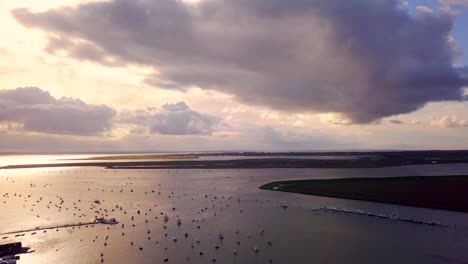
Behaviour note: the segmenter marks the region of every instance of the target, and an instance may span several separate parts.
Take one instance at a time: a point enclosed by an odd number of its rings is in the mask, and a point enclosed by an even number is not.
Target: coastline
[[[415,165],[451,164],[462,163],[468,163],[468,157],[457,157],[448,159],[432,158],[415,158],[402,156],[395,158],[382,157],[376,158],[335,159],[291,158],[260,158],[240,159],[218,160],[182,160],[144,161],[81,161],[58,163],[10,165],[0,167],[0,169],[15,169],[36,168],[59,167],[87,167],[91,166],[100,167],[104,167],[110,169],[250,169],[283,168],[376,168]]]
[[[468,195],[465,193],[468,188],[468,175],[461,175],[459,176],[428,176],[373,178],[357,178],[314,180],[280,181],[268,183],[259,187],[260,189],[330,197],[392,204],[463,212],[468,213]]]

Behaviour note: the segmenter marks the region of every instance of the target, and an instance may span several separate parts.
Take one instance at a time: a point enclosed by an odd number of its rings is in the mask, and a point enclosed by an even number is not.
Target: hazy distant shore
[[[162,160],[183,159],[195,159],[199,157],[198,155],[194,154],[187,155],[183,154],[176,154],[168,155],[170,154],[158,155],[153,155],[147,154],[149,155],[122,155],[102,156],[98,156],[81,159],[84,160]]]
[[[468,151],[403,151],[401,152],[331,152],[327,153],[319,152],[314,153],[304,152],[277,152],[269,153],[265,152],[213,153],[152,155],[148,154],[142,155],[125,155],[97,156],[65,162],[41,164],[30,164],[8,165],[0,168],[6,169],[25,168],[68,167],[77,167],[90,166],[105,167],[111,169],[250,169],[273,168],[373,168],[414,165],[468,163]]]
[[[413,165],[433,165],[435,161],[429,160],[393,160],[381,159],[377,160],[365,159],[335,159],[331,160],[299,159],[292,159],[282,158],[283,159],[270,158],[266,159],[258,158],[256,159],[215,160],[182,160],[160,161],[132,161],[112,162],[108,161],[102,162],[78,162],[62,163],[40,164],[31,164],[11,165],[0,167],[2,169],[40,168],[55,167],[87,167],[91,166],[98,167],[104,167],[110,169],[246,169],[279,168],[374,168]],[[468,159],[453,159],[449,160],[437,161],[437,164],[445,164],[468,163]]]
[[[436,176],[414,177],[367,178],[358,178],[315,180],[282,181],[270,183],[260,186],[261,189],[321,196],[386,203],[402,205],[455,211],[468,212],[468,196],[465,191],[468,190],[468,176]]]

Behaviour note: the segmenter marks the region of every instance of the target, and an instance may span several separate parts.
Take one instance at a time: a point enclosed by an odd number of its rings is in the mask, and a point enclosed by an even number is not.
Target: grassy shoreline
[[[320,180],[309,180],[287,181],[272,182],[260,186],[261,189],[305,194],[366,201],[394,204],[409,206],[465,212],[468,212],[468,176],[464,175],[460,176],[442,176],[410,177],[370,178],[355,178]]]

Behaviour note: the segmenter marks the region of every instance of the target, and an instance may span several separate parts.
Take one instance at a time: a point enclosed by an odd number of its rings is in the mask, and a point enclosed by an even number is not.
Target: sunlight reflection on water
[[[21,237],[10,236],[1,242],[21,241],[37,251],[31,254],[22,255],[21,263],[100,263],[102,252],[105,263],[160,263],[167,257],[170,263],[206,263],[215,258],[221,263],[267,263],[270,258],[276,263],[338,263],[349,262],[370,263],[440,263],[440,259],[468,260],[468,253],[464,249],[468,241],[468,214],[445,211],[268,191],[257,189],[262,184],[275,180],[320,178],[406,176],[452,174],[468,174],[468,166],[461,164],[447,165],[415,166],[370,169],[261,169],[239,170],[108,170],[100,168],[55,168],[0,170],[0,211],[4,214],[0,219],[0,232],[90,220],[96,215],[106,214],[119,220],[120,224],[112,226],[101,225],[49,230],[45,233],[39,231],[33,236],[30,231]],[[361,216],[328,212],[315,212],[311,209],[324,206],[335,207],[433,221],[450,224],[450,228],[440,228]],[[170,218],[167,224],[162,220],[164,214]],[[257,246],[261,249],[257,254],[253,249]],[[223,240],[218,239],[221,232],[224,236]],[[180,217],[182,225],[175,223]],[[289,205],[283,210],[279,205]],[[99,206],[93,200],[100,200]],[[194,241],[197,236],[201,243]],[[234,248],[239,254],[233,254]]]

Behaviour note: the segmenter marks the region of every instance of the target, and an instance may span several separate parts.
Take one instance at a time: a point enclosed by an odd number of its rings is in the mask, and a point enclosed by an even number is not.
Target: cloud
[[[448,116],[444,116],[439,118],[433,118],[432,122],[431,120],[431,125],[433,126],[445,128],[451,128],[468,127],[468,120],[460,119],[455,116],[450,116],[452,115]]]
[[[468,0],[438,0],[439,3],[443,6],[455,6],[468,7]]]
[[[395,120],[389,120],[389,123],[394,124],[404,124],[405,122],[404,121],[393,119]]]
[[[463,10],[468,7],[468,0],[438,0],[439,6],[440,9],[453,15],[457,16],[463,13]]]
[[[54,134],[89,135],[96,135],[109,130],[112,125],[112,120],[116,113],[116,111],[109,107],[104,105],[98,105],[88,104],[78,99],[69,98],[63,97],[59,99],[54,98],[46,91],[33,87],[28,87],[9,90],[0,90],[0,122],[8,123],[11,122],[23,124],[23,130]]]
[[[349,119],[349,118],[342,114],[338,113],[339,114],[333,113],[328,113],[326,114],[321,114],[320,117],[321,122],[330,124],[335,125],[350,125],[352,124],[352,120]]]
[[[368,142],[367,138],[359,141],[355,136],[347,138],[322,133],[315,131],[303,134],[281,129],[266,127],[252,126],[248,128],[241,129],[240,133],[221,137],[217,135],[210,137],[193,135],[179,136],[175,135],[171,136],[155,134],[131,134],[120,137],[111,137],[104,139],[96,137],[73,137],[60,135],[30,134],[0,134],[0,149],[4,152],[32,151],[49,152],[78,152],[129,151],[214,151],[276,151],[280,150],[287,151],[302,150],[300,151],[354,149],[365,146]]]
[[[173,104],[164,104],[160,109],[156,108],[150,108],[143,110],[129,111],[121,113],[119,122],[137,125],[137,128],[132,129],[132,133],[137,134],[143,134],[143,127],[146,127],[150,133],[154,134],[171,135],[210,135],[220,124],[221,118],[207,114],[201,113],[190,109],[185,102],[178,102]]]
[[[429,8],[430,7],[419,5],[421,6],[417,6],[416,9],[418,11],[422,13],[425,13],[427,15],[432,14],[434,13],[433,9]]]
[[[447,12],[428,12],[427,8],[419,8],[420,12],[413,15],[396,0],[328,0],[298,0],[294,1],[274,0],[204,0],[195,5],[173,0],[148,1],[144,0],[114,0],[53,9],[43,12],[33,12],[24,8],[12,10],[14,17],[26,27],[37,28],[50,33],[51,41],[47,49],[52,52],[59,50],[67,51],[70,56],[107,65],[141,64],[153,67],[157,73],[147,78],[146,83],[166,89],[184,89],[193,85],[234,95],[237,99],[250,104],[268,106],[281,111],[336,113],[355,123],[370,123],[384,117],[411,112],[419,109],[429,102],[463,99],[461,87],[468,84],[466,75],[451,65],[458,53],[450,37],[455,17]],[[155,126],[154,132],[171,133]]]
[[[353,133],[348,133],[340,135],[317,129],[309,130],[291,130],[289,126],[281,126],[273,127],[269,125],[260,126],[258,125],[246,124],[239,128],[238,140],[236,139],[238,150],[242,145],[244,149],[252,149],[268,151],[276,151],[280,150],[287,151],[307,151],[316,150],[339,149],[355,149],[368,143],[367,137],[365,140]],[[235,149],[236,145],[233,145],[232,149]]]
[[[276,146],[279,149],[297,149],[302,150],[321,149],[325,149],[327,145],[336,144],[332,139],[326,136],[322,135],[318,133],[314,135],[308,135],[286,130],[286,131],[276,128],[269,126],[265,126],[261,127],[256,127],[254,131],[256,130],[256,135],[261,143],[264,143],[266,147]]]
[[[417,120],[405,120],[395,119],[392,119],[388,120],[388,123],[396,125],[420,125],[422,124],[421,121]]]
[[[217,129],[221,127],[221,118],[190,109],[185,102],[179,102],[172,104],[165,104],[159,108],[150,108],[131,111],[123,111],[119,112],[118,118],[114,118],[118,112],[108,106],[87,104],[81,100],[63,97],[59,99],[52,97],[48,92],[36,87],[27,87],[10,90],[0,90],[0,132],[4,132],[21,129],[37,132],[52,134],[79,135],[98,135],[125,124],[130,124],[130,133],[143,135],[148,133],[152,134],[173,135],[210,135]]]

